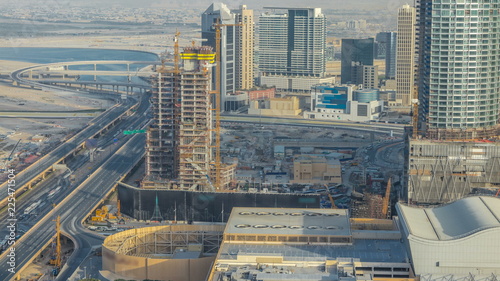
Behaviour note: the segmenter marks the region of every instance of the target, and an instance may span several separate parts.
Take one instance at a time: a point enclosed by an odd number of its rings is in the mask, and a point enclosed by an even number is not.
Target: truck
[[[43,201],[39,200],[38,201],[31,204],[30,206],[25,209],[24,214],[29,214],[35,210],[41,203]]]
[[[58,187],[52,190],[48,193],[48,198],[51,198],[52,197],[60,191],[61,187],[62,186],[58,186]]]

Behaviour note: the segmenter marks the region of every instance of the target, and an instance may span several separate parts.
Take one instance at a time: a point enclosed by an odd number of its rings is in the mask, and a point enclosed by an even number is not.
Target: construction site
[[[216,107],[212,108],[211,83],[209,68],[215,61],[215,54],[210,47],[187,47],[179,54],[178,33],[175,38],[174,53],[174,69],[167,69],[164,65],[158,70],[151,102],[152,106],[153,122],[147,132],[146,155],[146,168],[143,186],[197,191],[223,189],[228,186],[231,179],[231,170],[234,166],[221,165],[220,156],[220,97],[216,96]],[[215,133],[215,159],[212,152],[214,131]],[[216,111],[215,129],[212,117],[212,110]],[[182,59],[182,69],[179,63]]]

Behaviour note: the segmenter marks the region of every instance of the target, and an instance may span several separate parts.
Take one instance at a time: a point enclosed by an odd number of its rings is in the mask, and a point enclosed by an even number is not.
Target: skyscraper
[[[326,65],[325,55],[326,41],[326,18],[321,12],[321,8],[284,8],[274,7],[272,8],[265,8],[272,10],[261,15],[259,19],[259,71],[264,75],[302,76],[311,77],[324,77]]]
[[[254,33],[253,10],[247,9],[246,5],[242,5],[239,10],[231,11],[224,3],[213,3],[203,12],[201,25],[202,29],[202,37],[205,41],[201,44],[205,46],[211,46],[215,51],[216,46],[215,37],[216,36],[214,23],[233,25],[242,23],[242,26],[221,26],[221,65],[220,69],[221,81],[221,95],[222,99],[221,104],[223,104],[227,94],[233,93],[237,90],[242,89],[248,89],[253,87],[254,65],[253,61],[254,37]],[[215,68],[213,68],[213,79],[215,83]]]
[[[221,95],[224,96],[228,93],[233,93],[235,90],[235,46],[236,30],[234,26],[223,26],[221,29],[221,55],[220,60],[221,64],[220,68],[221,74]],[[203,13],[201,26],[202,32],[203,46],[211,46],[215,51],[216,45],[216,34],[214,24],[235,24],[236,20],[236,17],[225,4],[219,2],[211,4]],[[211,79],[215,79],[215,67],[213,68],[214,74]]]
[[[498,135],[499,106],[500,94],[500,76],[498,70],[498,66],[500,62],[499,41],[500,35],[500,23],[498,19],[499,0],[463,0],[459,2],[445,3],[445,1],[427,0],[420,0],[419,17],[419,65],[421,66],[419,76],[419,90],[421,121],[420,129],[424,131],[427,138],[452,139],[471,139]]]
[[[353,65],[373,65],[374,59],[374,38],[369,38],[367,39],[342,39],[341,60],[341,83],[343,84],[352,83],[352,69]]]
[[[398,33],[394,32],[382,32],[376,35],[379,41],[380,39],[379,44],[385,45],[385,73],[386,79],[394,79],[396,74],[396,59],[397,37]]]
[[[254,21],[253,10],[249,10],[246,5],[242,5],[236,14],[236,22],[243,24],[241,27],[237,27],[236,54],[236,89],[240,89],[244,90],[252,88],[254,85],[254,49],[255,45],[254,40]]]
[[[396,103],[405,106],[410,106],[415,83],[415,55],[416,57],[415,48],[416,26],[416,12],[415,8],[408,5],[405,5],[398,10],[398,28],[397,45],[396,68]]]
[[[417,8],[418,67],[419,114],[417,138],[408,138],[405,160],[405,173],[408,202],[431,204],[449,202],[467,195],[475,189],[497,189],[500,184],[500,142],[488,140],[499,135],[498,125],[500,90],[500,78],[498,67],[500,62],[499,43],[500,31],[498,17],[499,0],[467,0],[457,1],[419,0]]]
[[[147,132],[146,155],[146,180],[164,183],[164,187],[187,189],[204,190],[211,186],[209,176],[211,172],[210,163],[212,156],[211,150],[212,140],[211,132],[212,126],[212,117],[210,97],[210,74],[205,68],[207,63],[212,62],[215,56],[210,47],[185,48],[181,56],[183,63],[183,68],[178,71],[172,70],[162,70],[158,71],[155,89],[152,96],[152,104],[153,122]]]

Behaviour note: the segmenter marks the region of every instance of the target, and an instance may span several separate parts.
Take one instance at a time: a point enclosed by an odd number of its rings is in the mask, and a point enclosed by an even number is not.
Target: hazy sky
[[[228,0],[219,2],[225,3],[231,8],[235,8],[242,4],[246,4],[251,9],[258,9],[267,6],[306,7],[319,7],[327,9],[359,9],[363,10],[380,9],[394,10],[406,3],[412,4],[414,0],[306,0]],[[145,7],[202,8],[207,7],[215,1],[207,0],[114,0],[15,0],[0,0],[0,2],[30,5],[34,3],[45,5],[52,5],[61,7],[74,6],[102,6],[103,8],[111,6],[138,7]]]

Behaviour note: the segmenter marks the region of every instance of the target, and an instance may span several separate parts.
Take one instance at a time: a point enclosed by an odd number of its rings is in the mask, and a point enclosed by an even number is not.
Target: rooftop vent
[[[287,215],[287,213],[283,212],[274,212],[273,215],[276,216],[282,216]]]
[[[302,229],[305,227],[298,225],[292,225],[287,228],[291,229]]]
[[[340,230],[344,228],[340,226],[339,226],[326,226],[325,229],[332,230]]]
[[[241,215],[251,215],[255,214],[252,212],[244,211],[239,213]]]
[[[259,229],[266,228],[270,227],[267,225],[260,224],[258,225],[253,225],[253,228],[258,228]]]
[[[276,229],[282,229],[287,227],[284,225],[272,225],[271,228]]]
[[[335,213],[330,213],[328,214],[322,214],[325,216],[331,216],[329,217],[336,216],[334,217],[339,216],[341,216],[339,214]]]
[[[252,226],[248,224],[247,224],[238,224],[234,226],[237,228],[248,228]]]
[[[266,215],[270,215],[270,213],[268,212],[258,212],[254,214],[261,216]]]
[[[304,216],[304,213],[300,212],[293,212],[295,213],[290,213],[290,216]]]
[[[308,226],[307,229],[312,229],[310,230],[319,229],[323,228],[320,226],[311,225],[313,226]]]

